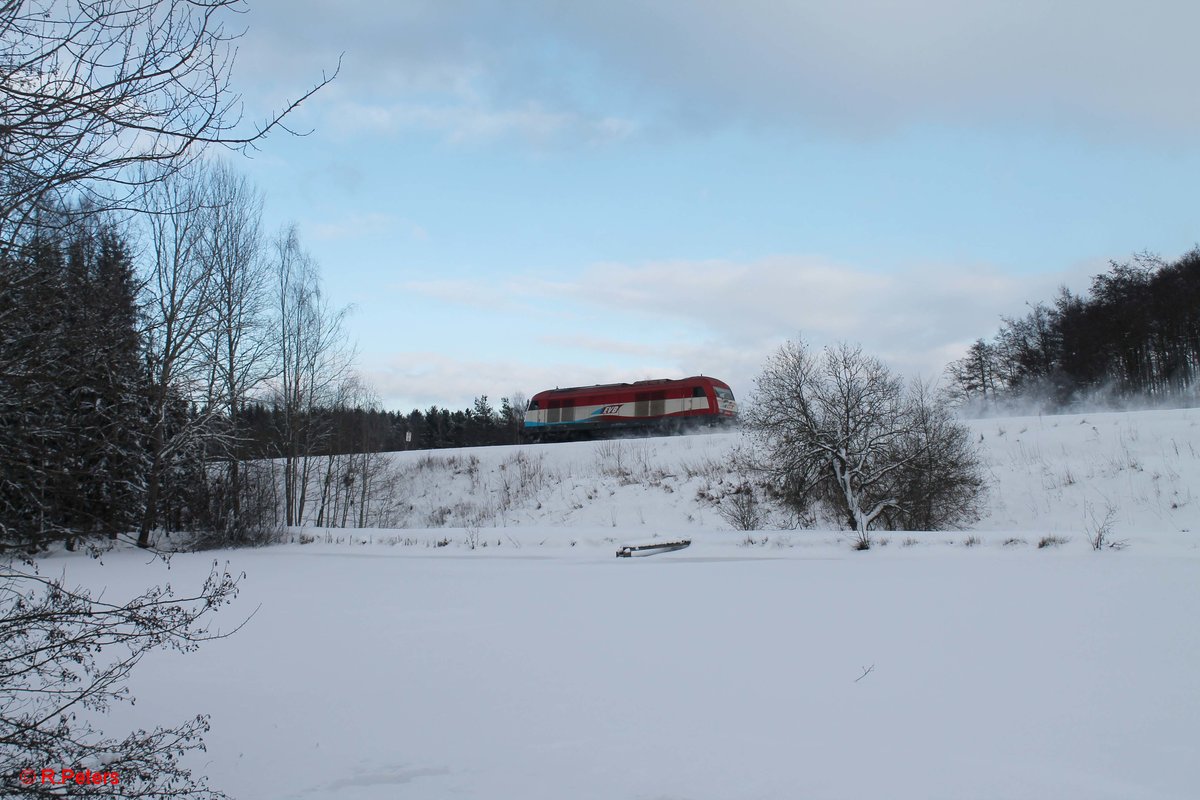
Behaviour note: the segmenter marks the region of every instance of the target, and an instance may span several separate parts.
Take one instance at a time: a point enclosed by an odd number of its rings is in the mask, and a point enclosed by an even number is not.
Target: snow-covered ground
[[[855,553],[838,531],[734,531],[715,508],[735,480],[723,469],[738,441],[736,434],[396,455],[403,493],[392,510],[410,530],[297,530],[297,543],[256,550],[177,555],[168,569],[137,552],[112,552],[101,562],[58,554],[41,565],[115,597],[156,581],[197,586],[216,558],[246,573],[240,597],[220,618],[231,627],[258,608],[241,632],[187,655],[159,654],[143,663],[132,683],[139,702],[109,715],[113,730],[211,713],[209,749],[194,760],[214,785],[242,798],[645,798],[907,798],[1194,799],[1200,786],[1200,496],[1200,410],[988,420],[973,423],[994,481],[987,515],[972,532],[883,533],[873,550]],[[690,549],[646,558],[614,559],[618,543],[681,534],[694,538]],[[1123,549],[1092,550],[1087,535],[1106,520]]]
[[[504,545],[517,527],[570,529],[553,535],[549,544],[571,536],[570,530],[603,528],[613,537],[732,529],[718,508],[746,478],[735,471],[735,452],[746,444],[740,432],[685,436],[389,454],[395,485],[374,500],[371,513],[381,527],[405,529],[448,528],[440,537],[462,545],[466,530],[478,530],[483,541],[499,538]],[[1051,532],[1079,535],[1104,523],[1126,536],[1200,529],[1200,409],[987,419],[968,422],[978,442],[991,486],[985,515],[972,531],[1008,531],[1027,538]],[[323,539],[380,540],[374,532],[356,536],[336,530],[317,534]],[[806,532],[791,539],[810,542],[820,537]],[[310,503],[310,518],[316,520],[316,503]],[[766,527],[778,527],[786,521],[776,518]]]

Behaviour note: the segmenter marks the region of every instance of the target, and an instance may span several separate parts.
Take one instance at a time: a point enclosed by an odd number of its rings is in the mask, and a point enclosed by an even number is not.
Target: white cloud
[[[591,365],[582,367],[577,364],[557,363],[537,364],[517,359],[495,360],[460,358],[433,351],[405,351],[374,358],[364,363],[360,370],[369,384],[383,397],[385,407],[404,411],[436,405],[453,409],[466,407],[474,397],[484,394],[498,407],[500,398],[519,392],[529,396],[541,390],[565,384],[564,375],[580,385],[630,380],[628,372],[615,365]]]
[[[1200,55],[1192,40],[1200,21],[1200,5],[1188,0],[907,0],[778,3],[773,0],[661,0],[651,5],[631,0],[579,4],[537,0],[500,4],[480,0],[328,3],[317,0],[266,0],[255,4],[240,55],[242,69],[264,83],[296,87],[332,66],[345,52],[342,76],[315,101],[326,104],[331,117],[376,130],[425,128],[461,142],[517,134],[543,144],[548,136],[614,139],[657,124],[707,127],[750,124],[815,127],[861,135],[916,125],[1055,127],[1102,136],[1186,136],[1200,123],[1200,104],[1191,101]]]
[[[536,340],[542,344],[585,350],[605,354],[617,354],[643,357],[662,356],[662,345],[643,341],[634,341],[577,334],[564,334],[556,332],[540,334]]]
[[[614,117],[592,118],[579,113],[550,110],[538,103],[528,102],[518,107],[490,108],[469,101],[451,102],[441,105],[423,105],[402,103],[385,105],[342,102],[334,104],[330,113],[331,129],[344,134],[392,134],[414,131],[426,131],[440,134],[446,141],[456,144],[473,144],[514,137],[536,145],[546,145],[565,140],[575,143],[601,143],[628,137],[635,129],[634,122]]]
[[[528,397],[542,390],[564,386],[612,383],[667,377],[680,379],[700,372],[729,381],[737,393],[748,396],[753,379],[768,351],[707,343],[665,343],[649,348],[636,359],[636,367],[621,358],[624,347],[614,341],[615,349],[595,349],[587,360],[575,359],[536,360],[525,357],[497,359],[462,358],[431,351],[403,351],[366,360],[360,370],[366,381],[382,398],[385,407],[402,412],[434,405],[454,409],[467,407],[475,397],[485,393],[497,407],[501,398],[518,392]]]
[[[375,360],[369,376],[385,396],[421,398],[420,402],[461,407],[477,394],[520,390],[529,395],[543,388],[706,373],[727,380],[739,395],[747,396],[764,359],[784,340],[800,336],[817,346],[843,340],[857,343],[906,374],[934,378],[976,338],[990,338],[997,332],[1002,315],[1019,316],[1026,312],[1025,302],[1050,301],[1061,283],[1080,290],[1102,265],[1082,264],[1056,274],[1012,275],[988,265],[922,265],[883,273],[812,257],[782,256],[754,261],[684,261],[596,265],[583,271],[578,282],[565,283],[527,274],[519,280],[431,281],[419,285],[424,296],[445,305],[445,314],[459,320],[460,336],[478,343],[473,352],[505,354],[495,360],[434,353],[410,353]],[[521,309],[519,347],[494,348],[494,318],[479,309],[494,311],[499,302],[504,309]]]
[[[640,310],[698,323],[716,332],[735,325],[737,341],[751,341],[796,330],[798,325],[845,336],[860,328],[869,309],[863,305],[864,298],[883,296],[897,281],[896,277],[857,270],[817,258],[781,257],[746,263],[722,261],[678,261],[637,264],[602,264],[589,268],[578,283],[545,284],[548,292],[624,310]]]
[[[612,0],[607,3],[558,5],[551,10],[554,31],[637,85],[674,107],[678,117],[719,125],[729,120],[811,124],[865,133],[915,123],[1050,125],[1083,128],[1117,125],[1129,133],[1156,132],[1188,133],[1200,120],[1200,105],[1180,100],[1191,96],[1192,78],[1200,68],[1200,53],[1190,40],[1200,18],[1200,7],[1189,0],[1137,2],[1130,0],[907,0],[853,0],[837,3],[780,3],[769,0],[741,2],[666,0],[649,7],[631,0]]]

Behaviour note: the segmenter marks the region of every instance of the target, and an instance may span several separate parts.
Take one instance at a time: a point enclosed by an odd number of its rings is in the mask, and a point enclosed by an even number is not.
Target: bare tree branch
[[[336,77],[340,65],[280,109],[246,129],[241,96],[232,90],[230,79],[239,34],[226,30],[226,20],[246,9],[244,0],[11,0],[0,7],[0,245],[11,247],[27,224],[48,208],[78,207],[91,209],[138,208],[142,193],[158,176],[135,168],[158,164],[159,174],[186,167],[207,145],[218,144],[234,149],[253,148],[276,128],[296,133],[285,126],[285,118]]]
[[[845,343],[827,348],[818,357],[801,342],[788,342],[770,360],[757,382],[758,395],[745,417],[762,451],[759,468],[784,488],[783,493],[801,514],[816,502],[827,505],[856,532],[859,548],[870,547],[870,530],[881,520],[889,526],[918,524],[929,528],[969,519],[976,513],[982,485],[974,452],[961,427],[954,423],[946,406],[935,401],[922,384],[908,388],[878,360]]]

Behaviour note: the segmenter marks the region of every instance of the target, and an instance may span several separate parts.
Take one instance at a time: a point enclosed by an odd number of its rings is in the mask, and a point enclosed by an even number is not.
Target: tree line
[[[0,544],[35,551],[60,540],[68,545],[135,532],[139,546],[150,546],[157,531],[194,531],[219,544],[246,544],[260,539],[280,523],[275,483],[288,499],[301,495],[309,456],[328,446],[331,430],[319,424],[318,410],[338,405],[370,408],[374,400],[351,373],[352,352],[342,329],[343,310],[332,308],[322,292],[317,264],[302,246],[294,226],[268,238],[261,227],[262,197],[247,180],[219,161],[199,162],[147,183],[143,212],[130,217],[64,205],[39,208],[23,225],[22,236],[0,252],[0,459],[7,478],[0,487]],[[266,397],[275,411],[269,422],[280,469],[244,463],[252,431],[248,409]]]
[[[1012,401],[1033,401],[1052,407],[1065,407],[1080,401],[1118,401],[1132,399],[1159,401],[1195,399],[1197,377],[1200,372],[1200,249],[1195,249],[1171,263],[1143,253],[1124,263],[1113,262],[1108,271],[1092,278],[1090,291],[1080,296],[1063,288],[1054,303],[1037,302],[1024,317],[1004,318],[996,337],[974,341],[965,356],[947,367],[950,390],[957,400],[981,408]]]
[[[238,577],[216,568],[194,593],[153,585],[126,602],[40,575],[34,554],[54,544],[102,543],[132,531],[138,543],[153,549],[153,532],[166,528],[208,530],[227,542],[243,541],[258,528],[256,488],[271,485],[237,463],[241,410],[250,397],[269,390],[290,421],[302,418],[347,372],[336,312],[322,299],[316,268],[291,230],[269,240],[261,232],[258,195],[241,177],[204,156],[214,146],[236,151],[255,147],[299,105],[333,78],[325,76],[294,100],[250,123],[231,79],[244,0],[16,0],[0,3],[0,768],[7,797],[83,797],[94,788],[77,782],[51,786],[24,779],[42,767],[100,765],[119,759],[120,784],[104,788],[111,797],[216,800],[225,797],[189,768],[187,753],[202,748],[207,716],[115,735],[101,725],[112,703],[130,700],[126,678],[147,653],[163,649],[186,651],[223,634],[209,629],[212,615],[236,596]],[[303,426],[297,423],[282,434],[302,450]]]
[[[396,450],[508,444],[519,440],[526,400],[516,393],[495,408],[484,395],[463,411],[434,407],[405,414],[382,410],[375,396],[352,371],[353,352],[342,329],[345,309],[333,308],[321,288],[319,269],[292,226],[268,237],[261,228],[262,196],[246,179],[222,162],[209,160],[146,181],[143,212],[132,216],[65,205],[42,207],[23,224],[21,237],[0,252],[0,464],[8,478],[0,484],[0,545],[34,552],[61,541],[69,547],[134,533],[140,546],[151,546],[157,532],[188,532],[205,545],[237,546],[268,541],[279,528],[313,520],[367,523],[371,483],[386,471],[377,453]]]
[[[313,409],[312,424],[327,433],[308,454],[312,456],[340,455],[369,452],[392,452],[413,449],[435,449],[514,444],[520,442],[524,424],[524,413],[527,403],[523,396],[516,392],[511,398],[503,397],[497,410],[486,395],[477,396],[470,408],[454,410],[433,405],[424,411],[414,409],[408,413],[354,405],[334,405]],[[242,455],[247,460],[279,457],[284,449],[280,435],[282,410],[267,398],[252,401],[241,412],[241,423],[245,431]]]

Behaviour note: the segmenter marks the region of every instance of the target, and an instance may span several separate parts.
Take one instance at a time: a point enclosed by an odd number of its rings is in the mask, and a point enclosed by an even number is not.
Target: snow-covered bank
[[[387,454],[395,482],[374,504],[377,527],[393,528],[606,527],[623,534],[731,529],[717,509],[745,479],[734,471],[734,451],[745,442],[738,432],[686,436]],[[979,444],[991,488],[985,516],[973,529],[1039,535],[1049,532],[1079,533],[1105,523],[1123,537],[1149,531],[1200,532],[1200,409],[984,419],[967,422]],[[785,522],[777,517],[769,528]]]

